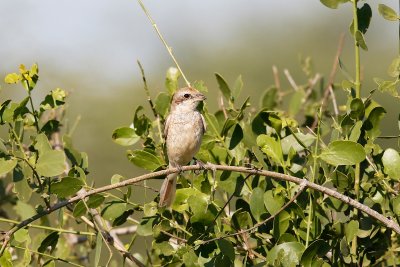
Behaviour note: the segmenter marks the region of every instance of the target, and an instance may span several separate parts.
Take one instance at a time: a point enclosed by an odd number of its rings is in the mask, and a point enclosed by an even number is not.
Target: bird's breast
[[[168,157],[171,165],[186,165],[194,156],[200,148],[201,140],[203,133],[203,124],[200,113],[196,111],[188,113],[182,114],[171,114],[168,130],[167,139],[166,141]]]

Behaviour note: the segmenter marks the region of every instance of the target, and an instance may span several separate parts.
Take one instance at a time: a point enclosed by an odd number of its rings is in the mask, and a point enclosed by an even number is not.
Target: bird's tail
[[[160,190],[160,194],[159,207],[162,207],[166,206],[170,207],[172,204],[174,200],[175,196],[176,186],[178,173],[172,173],[167,176],[164,181],[162,185]]]

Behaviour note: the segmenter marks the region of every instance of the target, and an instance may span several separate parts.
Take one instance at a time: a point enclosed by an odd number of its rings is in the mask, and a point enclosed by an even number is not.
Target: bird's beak
[[[206,100],[206,96],[201,93],[197,93],[196,95],[196,99],[200,101],[202,101]]]

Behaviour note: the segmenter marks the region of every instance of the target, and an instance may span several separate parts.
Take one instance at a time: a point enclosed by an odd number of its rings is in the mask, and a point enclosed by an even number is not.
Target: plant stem
[[[360,76],[361,75],[360,68],[360,51],[358,43],[356,39],[356,34],[358,30],[358,21],[357,8],[357,4],[358,0],[353,0],[353,26],[354,24],[353,33],[354,42],[355,54],[355,76],[356,74],[355,81],[355,86],[356,98],[360,98],[361,85]]]
[[[90,232],[78,231],[62,229],[63,228],[58,228],[46,226],[30,224],[28,224],[27,227],[46,230],[55,231],[61,233],[66,233],[80,235],[85,235],[94,236],[97,234]],[[10,220],[11,219],[1,218],[0,216],[0,222],[4,222],[8,223],[17,224],[21,223],[20,221]]]
[[[355,86],[356,98],[360,98],[361,85],[360,76],[360,52],[358,43],[356,39],[356,34],[359,28],[358,27],[357,0],[353,0],[353,26],[354,24],[353,33],[355,53]],[[358,202],[359,197],[360,175],[360,164],[358,163],[355,167],[355,175],[354,190],[356,199]],[[356,256],[357,252],[357,236],[354,236],[352,241],[351,252],[352,255]],[[358,220],[358,210],[354,208],[354,218]]]
[[[19,246],[13,245],[13,247],[18,249],[25,250],[26,250],[32,253],[49,258],[56,261],[60,261],[71,265],[74,266],[80,267],[84,267],[84,265],[79,265],[81,264],[74,263],[65,259],[60,258],[52,256],[53,255],[43,253],[29,249],[30,248],[26,248]]]
[[[160,39],[164,45],[168,52],[170,56],[174,62],[176,66],[182,75],[183,79],[184,79],[187,86],[190,87],[190,83],[184,74],[174,55],[172,51],[172,49],[167,43],[163,36],[159,30],[155,22],[150,15],[142,0],[137,0],[141,7],[144,12],[151,23],[157,34]]]
[[[33,117],[34,115],[35,125],[37,132],[38,134],[40,131],[39,126],[37,118],[37,113],[34,107],[32,98],[30,89],[29,92],[29,101],[31,106],[32,112]]]
[[[317,170],[317,160],[316,156],[318,155],[318,150],[320,135],[320,121],[322,117],[322,106],[321,106],[317,115],[317,120],[318,118],[317,125],[317,132],[316,141],[314,149],[313,166],[311,180],[309,180],[313,183],[314,182]],[[308,247],[309,243],[309,239],[311,227],[311,220],[313,212],[313,204],[312,195],[310,191],[309,196],[309,204],[308,217],[307,224],[306,243],[306,247]]]

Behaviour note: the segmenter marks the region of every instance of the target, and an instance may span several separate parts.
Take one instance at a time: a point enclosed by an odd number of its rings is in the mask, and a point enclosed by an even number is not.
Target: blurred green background
[[[113,129],[130,124],[136,105],[147,105],[143,90],[140,72],[135,61],[139,59],[143,64],[153,98],[164,89],[165,72],[173,63],[151,25],[135,0],[126,1],[93,0],[79,1],[57,0],[0,0],[0,23],[1,41],[0,50],[1,102],[10,97],[20,99],[25,91],[21,88],[4,84],[3,78],[8,73],[17,71],[18,65],[22,63],[28,67],[37,62],[40,69],[40,81],[35,93],[37,103],[49,90],[59,87],[70,92],[68,116],[70,124],[80,115],[81,119],[74,136],[75,147],[88,153],[91,176],[96,182],[96,186],[108,184],[112,175],[118,173],[127,177],[132,177],[142,172],[127,161],[124,148],[112,143],[111,136]],[[258,104],[259,95],[273,82],[271,66],[275,64],[281,70],[281,81],[286,80],[282,73],[283,68],[289,69],[295,80],[300,84],[306,81],[298,62],[299,55],[312,56],[314,63],[314,70],[327,77],[330,72],[340,33],[346,32],[345,44],[341,58],[351,73],[353,73],[353,42],[348,30],[351,20],[351,4],[345,4],[336,10],[329,9],[316,0],[268,1],[254,1],[210,0],[196,1],[161,0],[144,2],[175,54],[186,75],[191,81],[204,80],[209,89],[207,102],[211,108],[217,105],[218,88],[213,73],[219,71],[231,84],[239,74],[243,75],[245,95],[251,95],[254,104]],[[363,78],[363,96],[376,87],[372,80],[375,77],[387,78],[386,70],[391,61],[398,53],[398,25],[384,20],[377,12],[378,3],[383,3],[397,9],[397,1],[368,1],[374,14],[366,37],[369,52],[361,51]],[[397,135],[398,103],[387,95],[377,92],[374,97],[387,107],[388,113],[384,120],[384,135]],[[344,77],[339,70],[336,81],[340,82]]]

